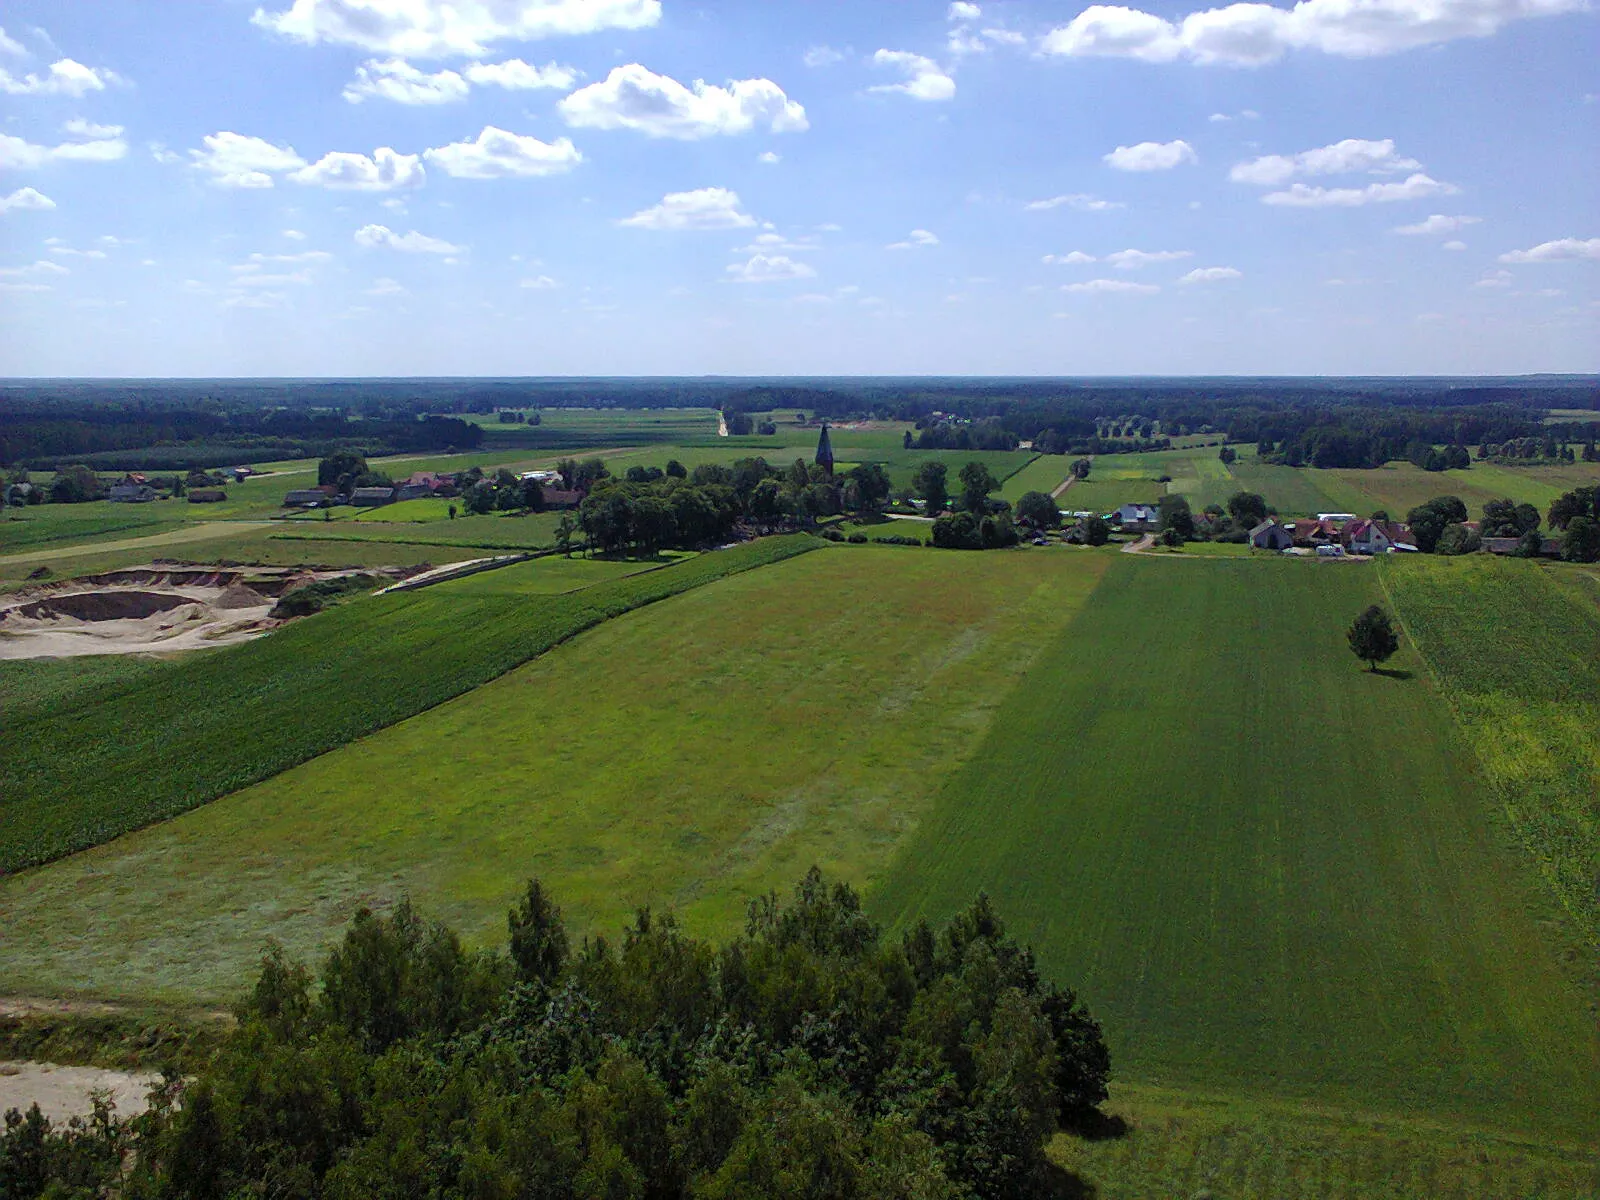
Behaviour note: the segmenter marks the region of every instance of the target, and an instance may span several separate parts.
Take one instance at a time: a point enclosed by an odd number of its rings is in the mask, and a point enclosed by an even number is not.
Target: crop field
[[[48,504],[19,509],[0,509],[0,557],[58,545],[147,535],[178,527],[187,515],[169,502],[144,505],[114,505],[108,504],[64,505]]]
[[[166,660],[146,655],[103,655],[80,657],[0,660],[0,727],[8,728],[40,711],[83,702],[120,685],[160,670],[168,664]]]
[[[1124,1080],[1289,1098],[1382,1113],[1422,1113],[1554,1137],[1593,1137],[1600,1104],[1600,1036],[1580,985],[1562,967],[1553,905],[1505,830],[1473,756],[1413,650],[1405,646],[1384,675],[1363,671],[1344,644],[1344,624],[1382,595],[1375,571],[1268,559],[1188,563],[1117,555],[1077,620],[1048,646],[998,712],[985,740],[949,781],[868,902],[872,912],[900,926],[920,915],[944,918],[986,888],[1049,973],[1075,984],[1104,1023]]]
[[[1600,483],[1600,465],[1581,464],[1558,467],[1503,467],[1477,464],[1466,470],[1426,472],[1409,463],[1392,462],[1378,469],[1333,469],[1310,472],[1323,490],[1340,502],[1341,510],[1365,513],[1382,508],[1400,520],[1408,510],[1437,496],[1456,495],[1466,504],[1472,517],[1479,517],[1483,503],[1497,498],[1532,503],[1543,512],[1555,497],[1575,487]]]
[[[1148,479],[1119,479],[1098,478],[1092,469],[1089,479],[1075,482],[1058,499],[1058,506],[1066,511],[1089,511],[1102,514],[1111,512],[1125,503],[1156,503],[1165,492],[1165,486]]]
[[[1575,952],[1575,960],[1594,972],[1593,947],[1600,944],[1600,705],[1600,611],[1557,584],[1551,574],[1573,574],[1562,567],[1474,556],[1460,559],[1410,556],[1406,562],[1381,562],[1382,577],[1409,636],[1425,658],[1483,764],[1483,778],[1551,892],[1581,932],[1589,953]]]
[[[566,595],[544,596],[489,591],[455,596],[452,585],[358,600],[287,626],[266,638],[185,659],[159,675],[131,681],[86,703],[65,699],[8,728],[0,753],[0,873],[47,861],[200,805],[464,693],[609,617],[718,578],[806,551],[820,544],[813,538],[768,540]]]
[[[562,513],[552,511],[532,514],[506,513],[459,517],[455,520],[404,521],[392,522],[373,519],[287,522],[275,527],[275,536],[286,542],[302,538],[326,541],[350,540],[374,543],[407,543],[451,547],[467,547],[489,549],[539,549],[553,546]],[[412,503],[436,504],[440,501],[419,501]]]
[[[1049,496],[1068,476],[1072,457],[1060,455],[1039,455],[1030,463],[1008,478],[999,494],[1004,499],[1014,504],[1027,492],[1037,491]]]
[[[1111,559],[1097,555],[950,555],[883,547],[837,547],[734,576],[601,625],[492,683],[258,785],[81,855],[0,883],[0,922],[8,929],[0,991],[90,992],[189,999],[229,996],[270,934],[303,953],[336,936],[356,905],[406,894],[474,939],[502,939],[505,905],[533,873],[555,890],[577,932],[614,929],[638,904],[675,905],[692,929],[727,934],[742,928],[746,898],[789,885],[812,864],[869,888],[950,770],[969,752],[1047,635],[1066,625]],[[493,628],[455,604],[448,619],[484,638]],[[624,584],[663,581],[725,555],[711,555]],[[488,587],[516,568],[468,580]],[[302,674],[300,696],[327,685]]]
[[[1238,489],[1259,494],[1282,516],[1311,516],[1323,512],[1347,511],[1323,489],[1319,482],[1327,472],[1259,462],[1253,457],[1242,458],[1232,465]],[[1362,514],[1371,513],[1371,505],[1352,510]],[[1402,519],[1403,513],[1392,512],[1391,517]],[[1349,500],[1349,495],[1343,495],[1341,500]]]

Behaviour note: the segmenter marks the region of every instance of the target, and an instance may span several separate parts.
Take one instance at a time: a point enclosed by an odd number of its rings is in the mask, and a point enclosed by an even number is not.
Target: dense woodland
[[[863,915],[856,893],[811,871],[783,904],[773,895],[751,903],[744,935],[721,948],[687,935],[671,916],[642,910],[616,943],[597,936],[572,946],[559,911],[536,882],[509,915],[507,950],[474,950],[403,902],[389,916],[362,911],[317,973],[273,950],[238,1012],[239,1026],[195,1080],[169,1076],[149,1114],[121,1122],[103,1110],[87,1124],[55,1129],[36,1111],[8,1114],[0,1143],[0,1196],[246,1197],[399,1197],[647,1200],[829,1196],[849,1200],[1019,1200],[1063,1194],[1043,1147],[1061,1124],[1093,1125],[1111,1067],[1100,1027],[1071,992],[1041,978],[1030,949],[1016,944],[985,897],[937,931],[925,923],[889,940]]]

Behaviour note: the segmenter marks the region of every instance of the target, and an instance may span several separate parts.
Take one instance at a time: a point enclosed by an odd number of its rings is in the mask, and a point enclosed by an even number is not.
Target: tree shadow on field
[[[1090,1142],[1117,1140],[1130,1133],[1132,1128],[1126,1119],[1118,1114],[1108,1114],[1096,1108],[1083,1113],[1073,1115],[1062,1122],[1062,1131]]]
[[[1075,1173],[1066,1170],[1052,1163],[1046,1166],[1043,1181],[1043,1195],[1052,1200],[1097,1200],[1100,1194],[1096,1186]]]
[[[1414,673],[1408,670],[1385,668],[1379,667],[1369,673],[1397,680],[1406,681],[1414,679]]]

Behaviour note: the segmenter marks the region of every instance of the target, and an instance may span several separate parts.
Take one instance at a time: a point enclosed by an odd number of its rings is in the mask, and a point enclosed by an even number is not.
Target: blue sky
[[[0,43],[0,375],[871,374],[1503,373],[1600,369],[1600,19],[1577,0],[1304,0],[1295,7],[1028,3],[615,0],[7,0]]]

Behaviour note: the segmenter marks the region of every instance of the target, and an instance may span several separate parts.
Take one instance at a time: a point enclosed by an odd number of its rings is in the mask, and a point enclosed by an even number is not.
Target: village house
[[[1490,553],[1501,555],[1510,555],[1518,551],[1522,539],[1515,537],[1492,537],[1482,539],[1482,549]],[[1562,551],[1562,538],[1543,535],[1540,546],[1540,556],[1559,557]]]
[[[1292,537],[1294,545],[1304,547],[1317,547],[1337,543],[1340,535],[1340,528],[1331,517],[1324,516],[1314,519],[1299,519],[1293,522]]]
[[[110,502],[127,503],[141,503],[153,501],[156,496],[155,490],[148,482],[144,475],[137,473],[130,473],[121,481],[110,488],[107,497]]]
[[[192,504],[213,503],[225,501],[228,497],[223,489],[215,488],[200,488],[198,489],[190,489],[187,493],[188,502]]]
[[[1283,524],[1275,520],[1267,519],[1251,529],[1249,536],[1251,545],[1256,548],[1278,551],[1289,549],[1293,544],[1293,536],[1289,529]]]
[[[1369,555],[1416,550],[1414,538],[1408,527],[1394,522],[1359,519],[1351,522],[1340,531],[1340,542],[1347,551],[1354,554]]]
[[[545,488],[543,492],[544,507],[548,510],[560,510],[577,508],[583,501],[585,495],[582,491]]]
[[[333,504],[336,489],[329,485],[322,485],[317,487],[291,490],[284,496],[283,507],[314,508],[324,507]]]
[[[392,487],[365,487],[356,489],[351,493],[350,502],[355,507],[377,507],[386,505],[395,501],[396,489]]]
[[[1139,532],[1153,531],[1159,524],[1159,511],[1156,505],[1126,503],[1111,513],[1111,519],[1125,530]]]

